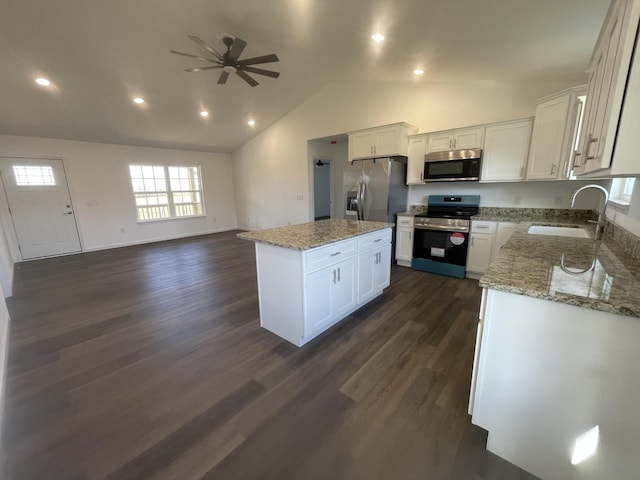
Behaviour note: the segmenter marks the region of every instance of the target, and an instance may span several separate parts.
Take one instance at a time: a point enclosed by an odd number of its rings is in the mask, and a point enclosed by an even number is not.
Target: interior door
[[[62,160],[53,159],[0,158],[0,171],[21,253],[23,259],[29,259],[77,252],[81,250],[76,222]]]

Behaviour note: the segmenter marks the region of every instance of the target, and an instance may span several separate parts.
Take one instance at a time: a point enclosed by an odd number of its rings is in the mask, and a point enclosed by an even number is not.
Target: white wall
[[[495,183],[458,182],[454,184],[442,183],[432,183],[410,187],[409,196],[409,204],[427,205],[427,195],[440,195],[455,194],[480,195],[481,207],[543,208],[569,208],[569,201],[572,194],[575,190],[584,185],[594,183],[604,183],[591,180],[589,181],[555,181],[539,182]],[[588,209],[598,209],[601,201],[601,193],[593,191],[585,191],[576,199],[575,208]]]
[[[16,136],[0,136],[0,156],[50,157],[63,159],[83,249],[87,251],[233,229],[236,225],[231,158],[229,154],[222,154],[92,143]],[[137,223],[135,206],[127,165],[136,162],[152,162],[158,164],[201,165],[206,217],[174,220],[146,223]],[[15,248],[15,233],[11,231],[10,240],[14,260],[19,258],[19,254]],[[9,213],[4,212],[4,221]],[[97,205],[89,206],[94,201]]]
[[[333,84],[322,90],[233,153],[235,193],[238,225],[244,228],[263,228],[310,221],[313,208],[308,197],[311,186],[308,161],[307,140],[320,138],[375,126],[404,121],[416,126],[423,132],[467,126],[530,116],[534,114],[533,100],[571,85],[557,83],[513,84],[492,82],[470,83],[452,84]],[[295,200],[298,195],[303,195],[305,200]]]

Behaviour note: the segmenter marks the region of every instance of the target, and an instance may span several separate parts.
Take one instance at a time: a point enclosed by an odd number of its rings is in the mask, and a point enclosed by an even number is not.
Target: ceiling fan
[[[227,49],[225,53],[221,54],[197,36],[187,36],[193,41],[206,51],[212,58],[208,56],[202,56],[171,50],[171,53],[197,59],[206,62],[210,62],[214,64],[205,66],[185,69],[188,72],[196,72],[214,69],[223,69],[217,83],[222,84],[226,83],[230,73],[235,73],[252,87],[256,87],[259,83],[255,79],[248,75],[248,73],[263,75],[274,78],[278,78],[281,73],[250,66],[253,65],[280,61],[276,54],[271,54],[242,60],[238,59],[248,43],[238,37],[224,36],[222,40]]]

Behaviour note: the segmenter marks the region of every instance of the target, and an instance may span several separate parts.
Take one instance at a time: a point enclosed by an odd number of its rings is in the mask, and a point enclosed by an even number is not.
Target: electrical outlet
[[[94,207],[98,205],[97,201],[93,200],[88,202],[87,201],[87,206]]]
[[[126,228],[122,227],[121,226],[120,231],[123,235],[125,233],[125,229]]]
[[[561,195],[555,195],[553,201],[553,205],[556,206],[562,206],[564,202],[564,197]]]
[[[296,195],[296,200],[303,200],[304,198],[305,197],[301,194],[297,194],[299,195]]]
[[[516,205],[520,205],[521,203],[521,196],[519,195],[515,195],[513,198],[513,204]]]

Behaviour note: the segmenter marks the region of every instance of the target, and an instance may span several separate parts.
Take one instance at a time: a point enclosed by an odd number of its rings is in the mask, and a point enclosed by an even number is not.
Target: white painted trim
[[[8,357],[9,324],[10,320],[8,312],[6,308],[6,304],[3,300],[0,306],[0,333],[0,441],[2,440],[3,424],[5,409],[5,398],[6,376]]]

